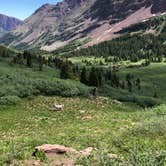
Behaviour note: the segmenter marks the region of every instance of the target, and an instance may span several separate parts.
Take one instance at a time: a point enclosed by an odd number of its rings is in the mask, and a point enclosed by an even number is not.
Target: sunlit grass
[[[31,155],[35,147],[36,146],[47,143],[52,144],[60,144],[78,149],[80,150],[90,146],[100,149],[105,149],[109,152],[118,154],[127,157],[129,151],[133,149],[136,145],[153,150],[161,149],[159,150],[165,150],[166,127],[164,116],[158,114],[162,111],[163,115],[166,111],[166,105],[160,106],[154,109],[147,109],[145,110],[136,106],[137,105],[129,104],[118,105],[112,104],[112,99],[106,99],[100,98],[96,99],[76,98],[45,97],[40,96],[32,100],[24,100],[20,105],[14,106],[5,106],[0,108],[0,123],[1,121],[0,130],[0,155],[2,158],[8,154],[10,154],[13,147],[16,152],[21,150],[21,159],[32,159]],[[61,104],[65,104],[65,109],[61,112],[56,112],[53,110],[52,103],[56,102]]]

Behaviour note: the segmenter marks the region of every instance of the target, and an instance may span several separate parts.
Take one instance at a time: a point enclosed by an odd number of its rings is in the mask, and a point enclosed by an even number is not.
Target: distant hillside
[[[5,15],[0,14],[0,37],[1,37],[6,34],[13,30],[19,25],[23,22],[22,21],[16,18],[7,16]]]
[[[85,47],[97,44],[103,41],[109,40],[117,36],[116,33],[124,28],[147,19],[155,15],[159,15],[166,12],[166,5],[165,0],[133,0],[131,1],[125,0],[118,1],[112,0],[64,0],[63,1],[56,4],[57,5],[46,4],[37,10],[19,26],[15,30],[1,38],[0,41],[1,43],[15,47],[19,49],[32,48],[37,47],[45,50],[52,51],[64,46],[74,41],[80,41],[84,40],[88,38],[87,43],[84,43]]]
[[[54,54],[58,56],[58,55],[66,57],[88,57],[92,56],[99,57],[104,57],[115,56],[113,57],[117,60],[116,61],[122,60],[127,61],[125,60],[137,61],[143,59],[151,58],[150,61],[159,61],[164,58],[166,57],[166,15],[162,15],[160,16],[152,17],[152,18],[145,20],[144,21],[140,23],[134,24],[121,30],[116,33],[119,37],[116,38],[109,41],[105,41],[93,46],[86,48],[79,49],[75,50],[77,47],[77,45],[68,45],[60,49],[54,51]]]
[[[158,33],[166,32],[165,30],[166,28],[166,15],[162,15],[160,16],[152,17],[152,18],[145,20],[139,23],[134,24],[121,30],[118,32],[116,32],[120,34],[127,33],[134,33],[138,32],[149,33],[160,34]]]
[[[20,24],[21,24],[22,21],[16,18],[7,16],[5,15],[0,14],[0,27],[7,31],[9,31],[13,30]]]

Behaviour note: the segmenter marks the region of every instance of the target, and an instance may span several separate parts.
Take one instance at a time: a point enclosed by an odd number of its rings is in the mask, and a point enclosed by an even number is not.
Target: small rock
[[[80,151],[81,155],[86,156],[86,157],[91,155],[91,154],[93,150],[93,148],[91,147],[89,147],[84,150]]]
[[[122,102],[121,102],[117,100],[112,100],[112,102],[113,104],[122,105]]]
[[[87,111],[84,110],[80,110],[80,113],[83,114]]]
[[[89,115],[90,116],[85,116],[81,119],[84,120],[89,120],[93,119],[93,117]]]
[[[110,159],[117,158],[118,158],[118,155],[116,154],[108,154],[108,156]]]

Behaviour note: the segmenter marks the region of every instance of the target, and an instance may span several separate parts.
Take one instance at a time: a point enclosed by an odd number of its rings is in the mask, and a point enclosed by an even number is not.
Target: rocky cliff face
[[[162,12],[166,12],[166,1],[164,0],[152,0],[152,13]]]
[[[166,5],[165,0],[120,0],[122,1],[116,0],[64,0],[55,5],[47,4],[44,5],[28,18],[24,21],[22,25],[18,26],[13,32],[6,35],[0,39],[0,42],[8,45],[9,44],[18,48],[22,49],[27,48],[38,47],[47,50],[51,51],[63,46],[73,41],[78,40],[83,40],[87,38],[91,39],[89,43],[86,44],[86,46],[96,44],[102,41],[111,39],[111,38],[115,37],[115,33],[125,27],[151,17],[155,14],[160,14],[166,12]]]

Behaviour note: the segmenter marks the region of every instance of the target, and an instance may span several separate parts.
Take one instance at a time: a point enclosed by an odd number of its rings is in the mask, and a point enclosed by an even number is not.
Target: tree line
[[[155,37],[153,34],[142,35],[138,34],[133,35],[127,34],[123,36],[117,38],[110,41],[106,41],[94,46],[82,49],[67,53],[62,56],[67,57],[77,57],[82,56],[89,57],[87,56],[103,57],[107,58],[109,56],[114,57],[113,61],[118,62],[118,61],[129,60],[132,62],[136,62],[140,60],[145,59],[151,62],[161,62],[166,56],[166,50],[165,43],[166,33],[163,33]]]

